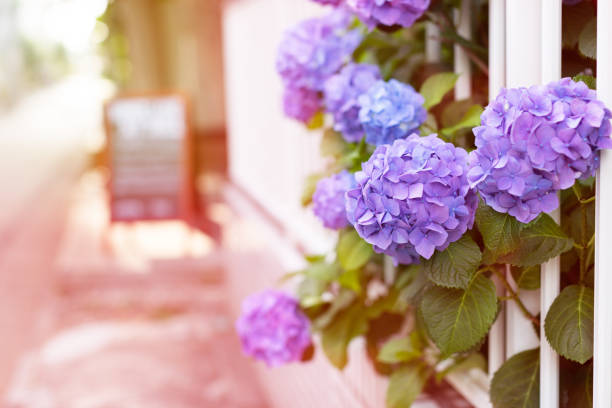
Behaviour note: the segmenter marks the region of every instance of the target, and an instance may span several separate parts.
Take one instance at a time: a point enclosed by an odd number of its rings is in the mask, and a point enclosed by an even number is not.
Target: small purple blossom
[[[305,350],[312,344],[311,340],[309,320],[301,310],[296,299],[282,292],[270,290],[265,291],[251,295],[244,300],[242,306],[242,313],[236,323],[236,329],[240,337],[244,353],[264,362],[271,367],[282,365],[291,362],[300,360]]]
[[[490,103],[481,116],[482,125],[474,129],[477,149],[470,154],[470,168],[468,175],[471,187],[477,188],[486,203],[499,212],[506,212],[525,224],[544,212],[549,212],[559,207],[557,192],[572,186],[576,179],[592,176],[599,165],[599,149],[612,147],[610,137],[610,111],[596,98],[596,94],[582,82],[575,82],[568,77],[544,86],[533,86],[529,88],[503,89],[495,100]]]
[[[324,100],[327,111],[334,115],[334,129],[342,134],[345,140],[349,142],[358,142],[364,137],[364,131],[363,127],[359,121],[359,114],[360,106],[358,99],[360,95],[366,93],[375,82],[381,78],[380,71],[377,65],[363,64],[349,64],[342,69],[338,74],[332,76],[325,82],[324,89]]]
[[[338,6],[343,0],[311,0],[313,1],[321,4],[326,5]]]
[[[373,84],[366,93],[357,98],[360,105],[359,119],[366,133],[366,141],[372,145],[391,144],[395,139],[403,138],[412,133],[418,132],[418,128],[425,121],[427,113],[423,105],[425,99],[409,85],[392,79],[387,82],[380,80]]]
[[[305,123],[309,122],[312,118],[321,108],[321,99],[318,92],[307,88],[298,88],[286,87],[284,91],[283,100],[283,105],[285,114],[290,117]]]
[[[375,251],[391,256],[396,263],[408,264],[418,262],[419,255],[429,260],[435,250],[443,250],[451,243],[458,240],[472,226],[478,202],[477,194],[470,188],[466,177],[468,155],[466,151],[440,139],[435,135],[423,137],[413,134],[407,138],[395,140],[391,145],[379,145],[367,162],[362,164],[362,171],[356,173],[357,188],[347,191],[346,211],[349,221],[365,241],[373,245]]]
[[[313,212],[322,222],[325,227],[337,230],[345,227],[349,224],[346,216],[345,203],[345,194],[349,189],[354,188],[355,184],[354,175],[345,170],[344,171],[323,179],[319,180],[315,191],[312,198],[313,204]]]
[[[430,0],[345,0],[347,6],[351,10],[365,23],[371,27],[380,24],[387,26],[399,25],[405,27],[412,26],[417,19],[421,17],[428,8],[430,4]]]

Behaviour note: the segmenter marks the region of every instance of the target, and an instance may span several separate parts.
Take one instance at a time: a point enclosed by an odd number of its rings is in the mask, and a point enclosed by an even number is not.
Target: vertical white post
[[[541,83],[541,0],[508,0],[506,4],[506,83],[508,87],[530,86]],[[506,336],[506,356],[510,357],[518,352],[539,346],[539,340],[530,321],[523,316],[519,308],[513,302],[508,302],[506,309],[507,329]],[[529,291],[521,293],[521,299],[531,313],[536,314],[539,310],[539,291]],[[508,280],[514,285],[512,277],[508,273]]]
[[[426,27],[425,33],[426,37],[425,44],[425,59],[427,63],[436,63],[440,62],[441,58],[441,52],[440,29],[435,23],[431,22],[427,22],[425,27]]]
[[[496,96],[501,88],[505,86],[505,73],[506,57],[505,52],[506,40],[505,36],[506,32],[505,25],[505,0],[490,0],[489,6],[489,99],[493,100]],[[489,377],[491,378],[505,360],[505,315],[503,309],[489,332],[488,361],[488,365]],[[503,285],[495,275],[492,278],[497,288],[498,296],[502,296],[506,293]]]
[[[612,404],[612,388],[611,383],[612,371],[612,252],[607,247],[612,241],[612,213],[610,209],[612,205],[612,156],[610,151],[601,150],[601,164],[597,175],[596,196],[595,284],[594,327],[594,351],[593,408],[610,408]],[[599,0],[597,15],[597,88],[598,96],[608,107],[612,107],[612,78],[609,74],[612,70],[612,48],[609,43],[612,36],[612,0]]]
[[[540,406],[555,408],[559,406],[559,358],[546,339],[543,321],[551,305],[559,293],[560,287],[560,257],[556,257],[541,265],[541,280],[540,307],[541,311],[540,344]],[[562,37],[561,18],[562,0],[542,0],[541,27],[542,43],[542,83],[547,83],[559,79],[561,75],[561,57]],[[556,222],[560,223],[560,211],[559,209],[550,214]]]
[[[460,75],[455,86],[455,100],[465,99],[471,96],[471,67],[469,58],[461,46],[455,44],[454,49],[454,72]],[[472,0],[462,0],[460,10],[456,10],[455,18],[457,26],[457,31],[459,35],[467,39],[471,39],[471,8]]]

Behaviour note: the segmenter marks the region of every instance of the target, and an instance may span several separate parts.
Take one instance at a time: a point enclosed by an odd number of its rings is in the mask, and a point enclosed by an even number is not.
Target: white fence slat
[[[441,35],[439,26],[432,22],[427,22],[425,26],[426,39],[425,44],[425,59],[427,63],[436,63],[440,62],[441,58],[441,46],[440,35]]]
[[[454,45],[454,72],[460,75],[455,86],[455,99],[458,100],[469,98],[471,95],[471,67],[469,58],[467,54],[460,45]],[[465,38],[472,39],[471,30],[471,10],[472,0],[462,0],[460,10],[456,10],[455,19],[457,26],[457,30],[458,34]]]
[[[606,248],[612,241],[612,213],[610,209],[612,205],[612,156],[610,151],[601,150],[601,165],[597,175],[595,262],[594,353],[593,404],[594,408],[612,408],[612,295],[612,251]],[[599,23],[597,27],[597,88],[598,96],[608,107],[612,107],[612,48],[609,43],[612,36],[612,0],[599,0],[598,4],[597,19]]]
[[[540,406],[555,408],[559,406],[559,358],[546,339],[543,321],[552,303],[559,293],[560,287],[560,258],[556,257],[541,265],[541,285],[540,302],[541,316],[540,339]],[[541,26],[542,38],[542,64],[541,78],[543,84],[561,78],[561,50],[562,42],[561,19],[562,0],[542,0]],[[550,214],[556,221],[560,223],[560,209]]]
[[[505,25],[505,0],[490,0],[489,7],[489,99],[493,100],[501,88],[505,86],[505,74],[506,56],[505,52],[506,40],[505,36],[506,32]],[[488,369],[490,379],[505,360],[505,314],[503,309],[489,332],[488,359]],[[492,278],[497,288],[498,296],[503,296],[505,293],[505,289],[498,277],[494,276]]]
[[[509,87],[528,86],[539,83],[541,79],[541,0],[511,0],[506,2],[506,85]],[[506,330],[506,356],[510,357],[518,352],[539,346],[540,341],[532,327],[531,322],[524,317],[518,307],[511,302],[506,305],[507,332]],[[530,312],[536,314],[539,310],[539,291],[526,291],[521,294],[521,299]],[[515,283],[510,273],[507,280],[516,288]]]

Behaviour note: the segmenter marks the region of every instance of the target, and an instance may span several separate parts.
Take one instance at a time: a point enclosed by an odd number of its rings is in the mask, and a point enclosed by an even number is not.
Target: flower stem
[[[496,268],[491,266],[490,270],[498,276],[504,285],[509,294],[511,299],[515,302],[523,314],[527,319],[531,321],[535,324],[539,326],[539,319],[530,312],[520,298],[517,293],[512,287],[508,281],[504,273],[503,273]]]

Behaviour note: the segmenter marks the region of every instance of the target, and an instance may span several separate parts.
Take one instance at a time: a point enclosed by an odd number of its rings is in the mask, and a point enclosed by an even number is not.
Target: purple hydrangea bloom
[[[366,93],[357,98],[360,105],[359,119],[366,133],[366,141],[372,145],[391,144],[395,139],[403,138],[412,133],[418,132],[418,128],[425,121],[427,113],[423,105],[425,99],[409,85],[393,79],[386,82],[381,80],[372,85]]]
[[[340,229],[349,225],[346,217],[345,202],[345,193],[350,189],[354,188],[355,184],[354,175],[345,170],[341,172],[329,177],[321,179],[318,183],[312,198],[313,204],[313,212],[322,222],[325,227],[332,229]]]
[[[244,353],[257,359],[264,361],[267,365],[272,367],[295,361],[299,361],[302,357],[303,352],[311,345],[310,325],[308,319],[301,310],[297,300],[288,295],[278,291],[266,290],[247,297],[242,303],[242,313],[236,323],[236,329],[240,337]]]
[[[408,264],[417,262],[419,256],[429,259],[436,250],[443,250],[451,243],[458,240],[473,224],[478,199],[476,194],[470,187],[467,179],[468,155],[465,150],[443,141],[435,135],[424,137],[413,134],[407,138],[395,140],[392,145],[379,145],[367,162],[362,164],[362,171],[356,173],[357,188],[347,191],[346,215],[362,238],[373,246],[376,252],[388,254],[398,263]]]
[[[285,114],[290,117],[305,123],[309,122],[312,117],[321,109],[321,99],[318,92],[307,88],[300,88],[286,87],[284,91],[283,100],[283,105]]]
[[[364,131],[363,127],[359,121],[359,114],[360,106],[358,100],[359,96],[365,93],[375,82],[381,78],[380,71],[377,65],[363,64],[349,64],[342,69],[338,74],[332,76],[325,82],[324,89],[324,100],[327,111],[334,115],[334,129],[342,134],[345,140],[349,142],[358,142],[364,137]]]
[[[610,139],[610,111],[596,98],[596,94],[582,82],[575,82],[568,77],[544,86],[533,86],[529,88],[503,89],[495,100],[490,103],[481,116],[482,125],[474,129],[477,149],[470,154],[471,167],[468,176],[471,187],[477,188],[486,203],[499,212],[506,212],[525,224],[544,212],[549,212],[559,207],[557,192],[572,186],[576,179],[592,176],[599,165],[599,149],[612,147]]]
[[[311,0],[321,4],[326,5],[338,6],[343,0]]]
[[[371,27],[380,24],[388,26],[399,25],[405,27],[412,26],[417,19],[421,17],[428,8],[430,4],[430,0],[345,0],[348,8],[358,15],[362,21]]]
[[[362,36],[359,30],[347,30],[352,17],[345,11],[338,9],[327,15],[319,18],[307,19],[284,33],[279,49],[276,62],[276,67],[285,85],[295,89],[304,88],[318,91],[322,91],[325,80],[337,72],[343,65],[349,61],[352,53],[360,43]]]

